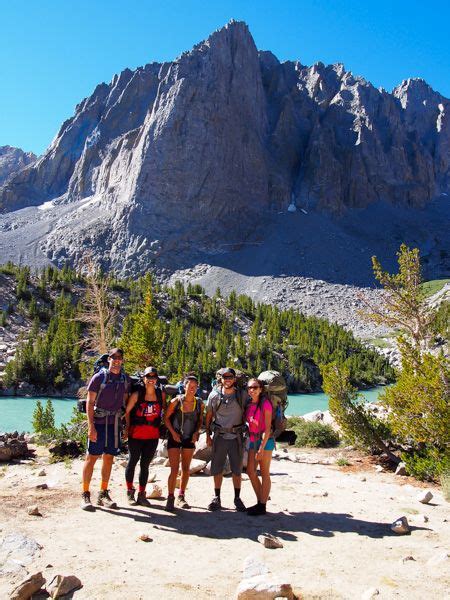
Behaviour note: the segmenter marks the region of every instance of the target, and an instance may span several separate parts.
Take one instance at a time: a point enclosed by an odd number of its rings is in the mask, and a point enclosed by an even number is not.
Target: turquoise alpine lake
[[[35,398],[17,397],[0,397],[0,432],[25,431],[32,432],[32,416],[38,399],[44,406],[48,397]],[[311,394],[293,394],[288,396],[289,404],[286,413],[291,416],[302,415],[315,410],[324,411],[328,409],[328,397],[323,393],[315,393]],[[58,426],[69,421],[76,406],[76,400],[71,398],[52,398],[56,424]],[[360,392],[368,402],[376,402],[379,394],[385,388],[378,387]]]

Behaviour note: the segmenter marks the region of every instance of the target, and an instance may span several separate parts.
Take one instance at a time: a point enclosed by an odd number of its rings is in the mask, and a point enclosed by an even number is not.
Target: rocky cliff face
[[[31,152],[25,152],[19,148],[15,148],[10,146],[0,146],[0,186],[2,186],[6,181],[10,177],[35,161],[37,157]]]
[[[42,241],[42,248],[52,260],[69,259],[75,261],[87,246],[101,251],[104,264],[122,270],[141,270],[154,258],[170,255],[175,263],[184,244],[213,248],[219,243],[242,241],[267,220],[266,211],[284,210],[292,203],[307,210],[315,208],[341,213],[352,207],[364,207],[378,201],[421,207],[448,190],[450,146],[449,102],[421,80],[406,80],[390,94],[347,72],[342,64],[304,66],[297,62],[280,63],[270,52],[258,52],[245,23],[232,22],[171,63],[153,64],[117,75],[109,85],[102,84],[76,108],[75,115],[64,123],[48,151],[33,165],[10,178],[0,189],[0,210],[6,212],[52,200],[75,206],[71,219],[62,219]]]

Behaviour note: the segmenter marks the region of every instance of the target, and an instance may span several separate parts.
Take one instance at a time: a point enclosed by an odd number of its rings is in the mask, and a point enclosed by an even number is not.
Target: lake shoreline
[[[72,418],[76,404],[77,398],[69,396],[43,396],[0,396],[0,431],[17,431],[30,433],[33,431],[32,424],[32,417],[38,400],[44,405],[49,398],[54,406],[56,427],[66,423]],[[308,394],[289,394],[286,416],[303,416],[313,412],[319,411],[323,413],[329,410],[328,397],[323,393],[312,393]],[[377,402],[378,396],[385,388],[381,386],[360,392],[368,403]]]

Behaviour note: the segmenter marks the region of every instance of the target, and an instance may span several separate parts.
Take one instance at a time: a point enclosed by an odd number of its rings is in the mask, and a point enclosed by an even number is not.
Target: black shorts
[[[168,450],[171,449],[175,448],[180,449],[195,449],[195,444],[192,440],[192,438],[188,438],[183,440],[180,442],[176,442],[170,434],[169,433],[167,448]]]

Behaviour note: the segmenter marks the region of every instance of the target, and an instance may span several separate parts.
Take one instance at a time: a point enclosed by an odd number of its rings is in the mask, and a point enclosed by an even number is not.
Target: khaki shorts
[[[211,464],[211,475],[218,475],[222,473],[228,456],[232,473],[238,476],[242,474],[243,454],[243,442],[237,437],[233,439],[224,439],[222,435],[215,434],[213,441],[213,448]]]

